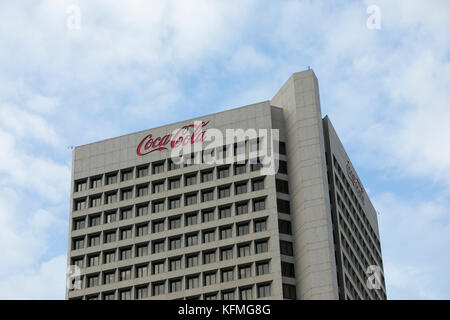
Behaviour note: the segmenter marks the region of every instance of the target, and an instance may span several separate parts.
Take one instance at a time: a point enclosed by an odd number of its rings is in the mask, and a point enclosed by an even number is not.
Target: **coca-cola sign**
[[[202,143],[205,139],[206,131],[203,131],[203,128],[210,122],[208,121],[204,122],[193,123],[176,130],[171,134],[155,137],[151,134],[144,137],[138,145],[136,152],[138,156],[143,156],[156,151],[161,151],[175,148],[179,146],[184,146],[188,144]]]

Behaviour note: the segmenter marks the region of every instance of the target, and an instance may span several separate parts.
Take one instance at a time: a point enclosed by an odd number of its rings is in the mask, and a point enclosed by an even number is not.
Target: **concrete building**
[[[70,299],[386,299],[384,276],[376,278],[366,273],[368,269],[382,272],[382,261],[376,213],[328,117],[322,119],[317,78],[311,69],[292,75],[271,101],[267,101],[77,147],[73,152],[68,264],[80,266],[80,289],[68,289],[65,296]],[[210,129],[216,129],[225,136],[227,129],[278,129],[279,141],[272,145],[270,136],[256,139],[244,136],[245,143],[220,143],[221,147],[205,148]],[[266,145],[268,155],[278,154],[278,171],[273,174],[264,174],[263,157],[259,151]],[[196,159],[194,163],[177,164],[170,154],[177,145],[191,146],[194,151],[186,155],[184,159]],[[213,150],[212,157],[217,160],[227,153],[231,161],[210,163],[201,156],[206,150]],[[368,283],[375,278],[375,286]]]

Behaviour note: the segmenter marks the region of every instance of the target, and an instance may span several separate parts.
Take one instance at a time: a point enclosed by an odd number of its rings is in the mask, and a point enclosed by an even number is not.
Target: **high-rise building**
[[[73,150],[68,265],[78,267],[71,275],[80,288],[68,289],[65,296],[70,299],[386,299],[376,212],[328,117],[322,118],[319,97],[318,82],[312,70],[294,73],[271,100],[77,147]],[[185,147],[181,164],[174,155]]]

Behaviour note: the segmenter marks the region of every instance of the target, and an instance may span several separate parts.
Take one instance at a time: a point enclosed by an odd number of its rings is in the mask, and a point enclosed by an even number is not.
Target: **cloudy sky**
[[[33,1],[2,1],[0,7],[0,296],[4,299],[64,299],[70,186],[71,152],[69,147],[270,99],[292,73],[312,67],[319,79],[322,112],[329,115],[378,211],[388,299],[450,299],[450,105],[450,2],[446,0],[347,1],[181,0],[151,1],[37,0]],[[366,11],[371,4],[379,9],[380,29],[367,28],[371,14]]]

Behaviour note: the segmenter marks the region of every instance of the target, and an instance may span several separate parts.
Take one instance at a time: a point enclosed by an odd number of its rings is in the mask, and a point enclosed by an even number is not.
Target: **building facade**
[[[70,279],[66,299],[345,299],[386,299],[381,252],[376,213],[328,117],[322,118],[317,79],[311,69],[292,75],[272,100],[176,123],[78,147],[73,152],[68,262]],[[174,155],[174,151],[185,147],[181,164]],[[233,129],[242,140],[225,139]],[[252,129],[268,135],[251,136]],[[276,170],[268,170],[268,158]]]

